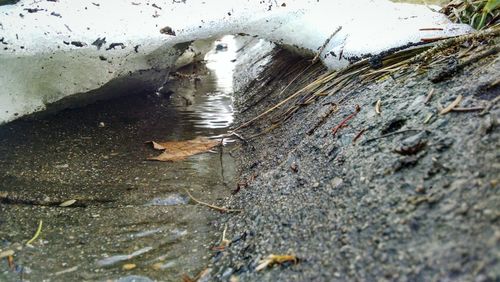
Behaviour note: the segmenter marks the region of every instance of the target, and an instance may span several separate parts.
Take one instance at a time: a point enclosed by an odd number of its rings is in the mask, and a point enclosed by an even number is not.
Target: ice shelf
[[[338,69],[361,57],[376,54],[388,49],[420,41],[424,38],[451,36],[466,33],[472,30],[469,26],[450,23],[445,16],[421,5],[392,3],[386,0],[335,0],[323,1],[311,0],[269,1],[227,0],[173,0],[163,1],[135,0],[131,1],[115,0],[56,0],[46,1],[22,0],[16,4],[0,6],[0,124],[24,115],[45,109],[50,104],[69,96],[102,95],[117,89],[121,91],[149,85],[161,85],[169,71],[203,55],[210,45],[210,40],[227,34],[248,34],[314,55],[339,26],[340,31],[333,36],[319,57],[328,68]]]

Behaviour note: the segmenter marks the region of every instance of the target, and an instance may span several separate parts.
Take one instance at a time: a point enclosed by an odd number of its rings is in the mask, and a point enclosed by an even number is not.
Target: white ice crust
[[[297,47],[314,55],[338,27],[343,27],[330,41],[319,57],[328,68],[337,69],[348,65],[350,60],[369,54],[373,55],[391,48],[418,42],[425,38],[446,37],[470,32],[471,28],[465,25],[452,24],[442,15],[423,5],[398,4],[383,0],[266,0],[129,0],[22,0],[14,5],[0,6],[0,124],[20,116],[44,109],[46,105],[59,100],[64,97],[97,89],[109,82],[145,70],[163,70],[177,67],[206,52],[206,41],[196,44],[178,60],[183,51],[173,47],[177,44],[218,37],[228,34],[244,33],[281,44]],[[95,43],[98,38],[106,40],[99,49]],[[175,34],[161,33],[168,26]],[[158,83],[159,77],[151,77],[151,83]]]

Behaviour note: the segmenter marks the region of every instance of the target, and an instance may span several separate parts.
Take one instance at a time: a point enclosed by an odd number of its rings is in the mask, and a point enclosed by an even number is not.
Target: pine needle
[[[27,245],[31,245],[31,243],[35,241],[41,233],[43,222],[44,221],[40,220],[39,223],[38,227],[34,235],[26,244]]]
[[[205,202],[203,202],[193,197],[190,192],[186,189],[185,190],[188,195],[193,201],[197,203],[208,207],[221,212],[225,212],[229,213],[236,212],[242,212],[242,210],[240,209],[229,209],[221,207],[216,206]]]

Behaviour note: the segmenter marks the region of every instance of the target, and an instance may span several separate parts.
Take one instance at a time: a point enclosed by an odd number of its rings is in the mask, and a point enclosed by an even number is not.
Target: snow
[[[307,0],[258,1],[242,0],[130,0],[88,0],[72,1],[68,0],[48,1],[22,0],[14,5],[0,6],[0,124],[26,114],[45,109],[47,105],[69,96],[98,89],[118,79],[127,88],[126,81],[138,79],[156,85],[161,85],[169,69],[178,67],[203,56],[211,45],[212,40],[227,34],[247,33],[283,45],[301,49],[306,53],[314,54],[339,26],[341,30],[330,41],[320,58],[328,68],[337,69],[348,65],[350,60],[427,38],[450,36],[471,32],[471,28],[465,25],[452,24],[442,15],[434,12],[424,5],[398,4],[383,0],[331,0],[327,1]],[[421,28],[441,28],[444,30],[422,31]],[[185,48],[194,41],[193,46],[185,52]],[[149,75],[136,75],[147,70]],[[102,44],[99,48],[99,38]]]

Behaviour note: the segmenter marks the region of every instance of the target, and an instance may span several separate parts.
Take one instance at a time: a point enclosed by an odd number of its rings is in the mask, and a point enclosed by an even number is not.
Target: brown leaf
[[[214,140],[204,137],[198,137],[191,140],[179,141],[159,142],[151,141],[154,149],[160,150],[164,150],[163,153],[155,157],[148,158],[148,160],[165,161],[178,161],[183,160],[193,155],[201,153],[206,152],[219,145],[220,145],[220,140]]]

